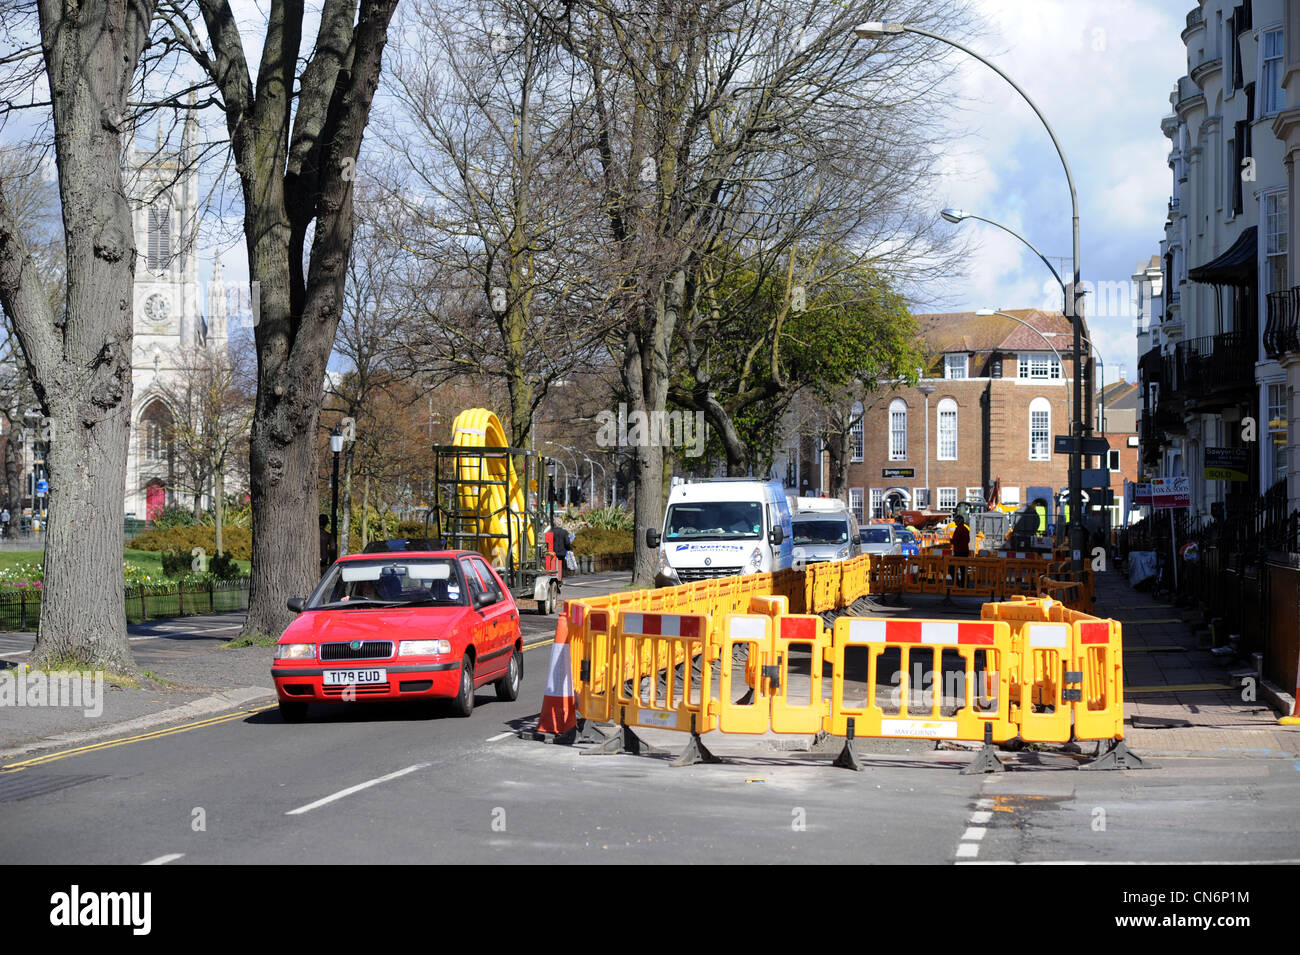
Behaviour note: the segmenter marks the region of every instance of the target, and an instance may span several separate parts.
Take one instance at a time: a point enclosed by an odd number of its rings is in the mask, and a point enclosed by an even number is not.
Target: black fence
[[[248,608],[249,580],[211,581],[201,583],[127,587],[124,603],[128,623],[141,623],[150,619],[197,614],[241,611]],[[39,619],[42,599],[42,591],[34,586],[0,593],[0,630],[13,631],[36,630]]]

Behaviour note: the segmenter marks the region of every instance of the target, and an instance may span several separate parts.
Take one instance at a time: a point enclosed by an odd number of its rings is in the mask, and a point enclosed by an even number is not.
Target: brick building
[[[958,313],[915,316],[932,358],[917,386],[881,391],[867,400],[857,429],[850,438],[849,503],[865,519],[883,516],[889,506],[951,512],[959,501],[984,501],[998,480],[1002,504],[1028,503],[1029,488],[1067,488],[1069,456],[1053,454],[1053,435],[1069,434],[1075,374],[1071,358],[1072,334],[1070,323],[1061,313],[1024,309],[1007,311],[1039,331],[1043,336],[1006,317]],[[1094,397],[1086,392],[1083,406],[1092,407]]]

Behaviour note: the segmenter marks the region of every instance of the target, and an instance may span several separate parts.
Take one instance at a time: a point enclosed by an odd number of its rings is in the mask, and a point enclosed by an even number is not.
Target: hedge
[[[179,551],[188,556],[194,547],[201,547],[211,556],[216,554],[215,528],[208,525],[194,525],[185,527],[173,527],[160,530],[156,529],[135,538],[132,542],[133,549],[151,551]],[[232,526],[223,528],[223,552],[236,560],[251,560],[252,536],[248,528]]]

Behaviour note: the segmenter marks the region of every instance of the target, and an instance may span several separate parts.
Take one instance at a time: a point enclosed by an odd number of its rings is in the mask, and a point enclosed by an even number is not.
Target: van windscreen
[[[731,502],[697,502],[676,504],[669,507],[664,536],[664,540],[680,540],[706,538],[727,539],[757,538],[761,536],[762,524],[762,505],[758,502],[735,501]]]
[[[847,520],[818,519],[814,520],[796,519],[793,523],[793,544],[836,544],[848,542],[849,526]]]

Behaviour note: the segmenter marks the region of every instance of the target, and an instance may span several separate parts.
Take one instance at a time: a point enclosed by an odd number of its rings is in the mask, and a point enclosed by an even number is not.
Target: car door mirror
[[[777,546],[781,545],[784,539],[783,527],[779,524],[773,526],[769,532],[769,540],[772,545]]]
[[[645,540],[647,547],[652,548],[658,547],[660,542],[660,532],[654,528],[648,528],[645,533]]]
[[[294,613],[300,613],[303,611],[305,604],[305,599],[300,597],[295,597],[287,599],[287,608]]]

